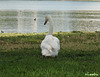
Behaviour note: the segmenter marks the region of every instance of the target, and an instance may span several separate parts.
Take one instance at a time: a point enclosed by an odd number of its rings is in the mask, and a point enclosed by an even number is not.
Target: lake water
[[[46,25],[45,26],[43,25],[44,21],[46,15],[51,15],[52,17],[54,28],[54,32],[63,31],[63,32],[74,31],[100,31],[100,2],[90,2],[66,1],[0,1],[0,30],[2,30],[6,33],[31,33],[35,32],[40,33],[47,32],[49,27],[49,23]],[[33,20],[36,18],[36,21]]]

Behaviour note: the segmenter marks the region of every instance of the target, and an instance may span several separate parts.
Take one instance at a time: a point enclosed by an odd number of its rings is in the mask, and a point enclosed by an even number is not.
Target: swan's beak
[[[47,21],[46,22],[45,20],[44,25],[46,25]]]

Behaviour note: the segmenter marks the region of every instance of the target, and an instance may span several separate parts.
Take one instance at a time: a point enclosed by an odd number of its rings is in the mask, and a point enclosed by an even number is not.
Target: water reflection
[[[82,31],[100,31],[100,24],[99,26],[100,22],[99,23],[100,19],[100,11],[73,11],[72,13],[71,11],[70,18],[71,18],[70,22],[71,28],[70,26],[71,29],[77,31],[75,30]]]
[[[33,13],[34,15],[32,23],[33,21],[33,32],[37,32],[37,21],[38,23],[37,11],[33,11],[35,12]]]
[[[35,33],[47,32],[49,27],[49,23],[48,22],[46,26],[45,27],[43,23],[44,23],[45,16],[49,14],[49,15],[53,16],[52,17],[54,28],[54,32],[62,31],[66,32],[67,31],[100,31],[100,11],[92,11],[94,10],[90,11],[85,10],[81,11],[83,10],[71,11],[37,11],[25,10],[21,10],[11,11],[3,10],[1,11],[0,12],[0,30],[2,30],[6,33],[30,33],[37,32]]]
[[[24,19],[22,18],[23,14],[23,11],[18,11],[18,22],[17,20],[18,24],[17,23],[18,27],[17,25],[18,29],[17,28],[18,31],[16,32],[21,33],[23,32],[23,24],[24,26],[23,22],[24,24]]]
[[[17,22],[17,31],[18,33],[30,33],[30,32],[37,32],[37,21],[38,21],[38,17],[37,17],[37,11],[30,11],[29,13],[28,11],[23,11],[23,10],[16,11],[18,12],[17,21],[16,22]],[[29,14],[29,15],[28,14]],[[28,15],[28,16],[27,15]]]

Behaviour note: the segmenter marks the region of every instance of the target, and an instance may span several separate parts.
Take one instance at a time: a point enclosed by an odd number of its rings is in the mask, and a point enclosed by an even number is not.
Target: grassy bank
[[[86,33],[73,31],[69,33],[65,32],[66,33],[62,32],[54,33],[54,36],[58,37],[60,40],[61,48],[59,54],[60,55],[56,58],[43,58],[41,55],[41,51],[40,46],[41,42],[44,38],[46,34],[45,33],[39,34],[34,33],[26,34],[10,33],[12,34],[3,33],[5,34],[0,34],[0,77],[92,77],[84,74],[91,74],[95,73],[99,75],[100,76],[100,39],[100,34],[99,32],[91,33]]]

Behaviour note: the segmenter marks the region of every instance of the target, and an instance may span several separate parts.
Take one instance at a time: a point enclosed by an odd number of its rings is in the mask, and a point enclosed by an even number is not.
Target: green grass
[[[98,77],[100,76],[100,39],[100,34],[99,32],[93,33],[82,32],[78,31],[79,32],[74,31],[72,32],[62,32],[54,33],[54,36],[58,37],[60,40],[61,48],[59,54],[60,55],[56,58],[43,58],[41,54],[41,51],[40,46],[41,42],[44,38],[46,34],[44,33],[38,33],[40,34],[34,33],[27,34],[9,33],[0,34],[0,77],[97,77],[95,76],[85,76],[86,73],[90,73],[91,74],[95,73],[99,75]]]

